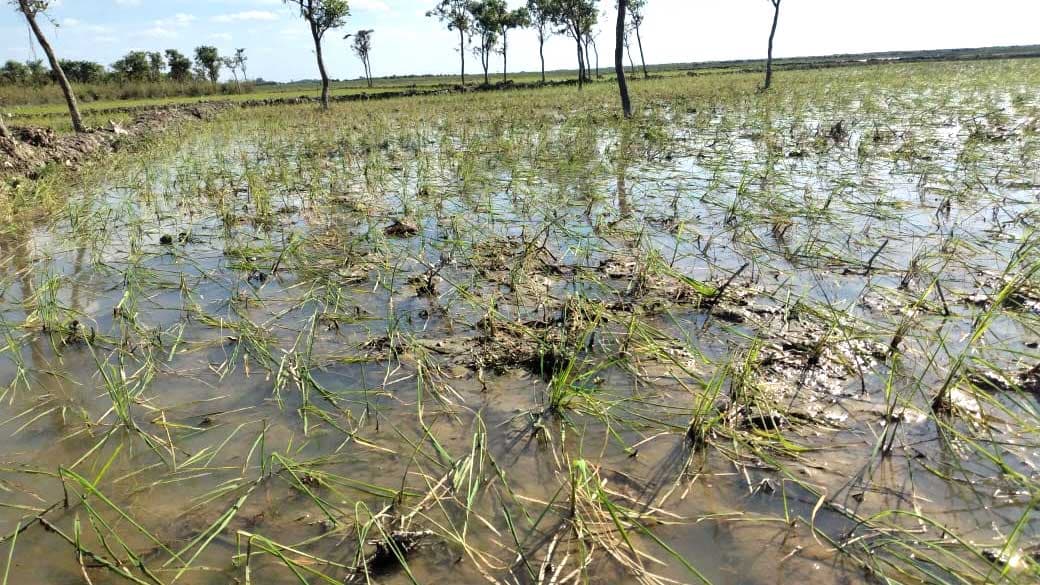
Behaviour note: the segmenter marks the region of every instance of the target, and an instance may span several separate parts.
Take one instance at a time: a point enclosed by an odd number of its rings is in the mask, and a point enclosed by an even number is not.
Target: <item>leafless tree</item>
[[[236,49],[235,56],[227,57],[220,59],[225,67],[230,70],[236,83],[236,86],[241,87],[238,75],[238,71],[242,71],[242,79],[248,81],[246,74],[246,63],[247,59],[244,48]]]
[[[322,42],[323,38],[328,31],[343,26],[349,13],[349,8],[346,0],[282,0],[288,4],[298,7],[301,17],[308,23],[315,47],[316,56],[322,83],[321,103],[324,110],[329,110],[329,77],[323,60]]]
[[[246,57],[244,48],[238,48],[235,53],[234,60],[242,74],[243,81],[249,82],[247,71],[247,64],[248,58]]]
[[[586,52],[588,49],[588,45],[592,47],[593,54],[595,58],[595,76],[597,79],[601,78],[600,71],[598,46],[595,40],[599,33],[590,31],[586,37]]]
[[[17,11],[21,12],[26,19],[37,41],[46,54],[53,73],[62,90],[67,103],[73,127],[77,133],[87,132],[79,111],[76,98],[70,83],[64,72],[54,51],[37,22],[37,16],[45,12],[50,4],[50,0],[11,0]]]
[[[629,11],[632,24],[632,29],[635,33],[641,61],[644,78],[649,78],[641,36],[641,29],[644,19],[644,12],[647,0],[629,0]]]
[[[632,107],[627,85],[624,68],[624,53],[626,30],[626,13],[628,0],[618,0],[617,4],[618,12],[616,32],[615,61],[615,69],[618,82],[623,111],[625,118],[630,118],[632,115]],[[618,188],[623,190],[623,185]]]
[[[353,36],[354,40],[351,47],[355,54],[362,62],[367,83],[368,88],[373,87],[373,83],[370,60],[371,44],[373,29],[358,30],[354,35],[347,34],[344,38],[345,40]]]
[[[777,28],[781,4],[781,0],[769,0],[772,4],[774,8],[774,13],[768,46],[768,52],[766,66],[766,75],[763,90],[767,90],[771,87],[773,72],[773,55],[774,41]]]

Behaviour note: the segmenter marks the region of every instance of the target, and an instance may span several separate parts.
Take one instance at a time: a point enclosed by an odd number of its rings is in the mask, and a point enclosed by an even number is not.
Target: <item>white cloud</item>
[[[174,23],[179,26],[186,26],[191,23],[198,19],[192,14],[181,13],[177,13],[173,18]]]
[[[60,26],[69,29],[74,29],[81,32],[96,34],[109,34],[113,32],[113,28],[109,26],[89,24],[83,21],[73,18],[64,18],[59,21]]]
[[[386,12],[390,11],[390,7],[382,0],[354,0],[351,3],[351,8],[357,8],[358,10],[374,12]]]
[[[155,38],[161,38],[165,39],[174,38],[178,36],[177,32],[162,26],[157,25],[143,30],[142,30],[137,34],[140,36]]]
[[[278,20],[278,16],[272,12],[259,10],[250,10],[235,13],[219,15],[212,18],[212,21],[218,23],[228,23],[250,21],[273,21]]]

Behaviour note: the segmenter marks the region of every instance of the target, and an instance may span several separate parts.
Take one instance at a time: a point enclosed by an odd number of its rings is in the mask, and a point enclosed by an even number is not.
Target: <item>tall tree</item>
[[[354,35],[349,34],[344,37],[345,40],[353,36],[354,40],[351,47],[356,56],[362,61],[365,77],[369,88],[373,88],[373,83],[370,60],[370,53],[372,48],[371,41],[374,29],[364,29],[357,31]]]
[[[552,6],[553,0],[527,0],[527,8],[531,24],[536,30],[539,43],[539,52],[541,64],[541,78],[543,85],[546,81],[544,47],[548,36],[552,34],[552,20],[553,8]]]
[[[236,50],[235,55],[233,56],[222,58],[222,62],[225,67],[230,70],[238,88],[241,88],[241,84],[238,76],[238,71],[241,70],[243,80],[246,80],[246,63],[247,59],[244,47]]]
[[[234,57],[222,57],[221,62],[224,68],[228,69],[231,73],[237,87],[241,88],[241,84],[238,77],[238,64]]]
[[[195,49],[195,64],[196,70],[199,76],[210,81],[214,85],[218,83],[220,70],[223,64],[217,48],[210,46],[200,46]]]
[[[30,75],[29,68],[23,63],[13,60],[7,60],[0,70],[0,79],[5,83],[13,85],[23,85],[29,83],[30,79]]]
[[[60,63],[67,77],[71,82],[84,84],[91,83],[98,83],[103,81],[105,77],[105,70],[103,66],[97,63],[83,60],[61,60]]]
[[[591,45],[595,58],[595,78],[600,78],[599,56],[598,47],[596,41],[597,32],[592,31],[588,31],[585,36],[586,40],[586,60],[590,62],[588,50]]]
[[[191,73],[191,60],[175,49],[169,49],[165,51],[170,78],[178,82],[184,82],[190,79]]]
[[[329,110],[329,79],[323,58],[322,41],[326,33],[333,29],[343,26],[349,13],[349,7],[346,0],[282,0],[299,8],[300,16],[308,23],[314,44],[317,61],[322,83],[321,101],[323,110]]]
[[[597,20],[598,12],[596,8],[596,0],[556,0],[553,4],[553,22],[561,27],[561,31],[572,38],[576,44],[578,60],[579,84],[579,90],[587,77],[585,36],[594,26]]]
[[[466,0],[441,0],[434,9],[427,12],[426,17],[436,17],[447,26],[449,31],[458,31],[459,37],[459,50],[461,62],[461,83],[465,87],[466,36],[472,24]]]
[[[513,29],[520,28],[524,28],[531,25],[530,12],[525,8],[521,7],[507,12],[500,21],[500,30],[502,39],[501,48],[501,53],[503,57],[503,83],[508,81],[507,73],[508,65],[507,57],[508,49],[508,32]]]
[[[620,95],[623,111],[625,118],[630,118],[632,115],[632,107],[625,76],[624,63],[624,53],[626,30],[626,13],[628,0],[618,0],[617,4],[618,12],[616,30],[615,63],[615,69],[619,87]]]
[[[164,65],[165,65],[162,54],[158,52],[150,52],[146,53],[149,66],[149,77],[150,81],[157,82],[162,79]]]
[[[625,50],[629,61],[630,67],[630,72],[635,76],[636,70],[634,62],[631,51],[631,47],[630,43],[628,39],[628,35],[626,33],[625,46]]]
[[[61,67],[60,63],[37,21],[37,16],[46,11],[50,4],[50,0],[10,0],[26,19],[37,41],[45,53],[51,66],[52,72],[62,89],[69,111],[73,127],[76,132],[86,132],[86,128],[82,120],[75,95],[70,84]]]
[[[26,66],[30,83],[37,86],[42,85],[52,80],[54,76],[48,73],[41,60],[35,59],[26,62]]]
[[[472,27],[479,43],[474,47],[474,51],[480,59],[484,74],[484,82],[487,86],[490,82],[489,72],[492,52],[497,44],[502,22],[505,18],[508,8],[504,0],[470,0],[466,6],[472,18]]]
[[[239,69],[242,72],[243,80],[248,82],[247,65],[248,58],[245,53],[246,49],[244,48],[237,48],[235,54],[235,60]]]
[[[766,75],[763,90],[767,90],[771,87],[773,72],[773,52],[775,35],[777,30],[778,21],[780,12],[781,0],[770,0],[774,8],[774,12],[768,46],[768,52],[766,66]]]
[[[647,0],[628,0],[628,10],[632,24],[632,29],[635,33],[642,66],[643,74],[645,79],[649,78],[641,36],[641,27],[645,18],[644,13]]]
[[[123,57],[112,64],[112,68],[119,78],[126,81],[139,82],[147,81],[151,78],[152,72],[148,54],[142,51],[131,51]]]

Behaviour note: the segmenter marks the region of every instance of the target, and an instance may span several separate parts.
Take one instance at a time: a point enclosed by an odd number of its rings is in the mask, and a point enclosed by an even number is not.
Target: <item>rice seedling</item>
[[[44,577],[52,582],[220,583],[529,582],[717,583],[804,579],[854,583],[1031,583],[1040,575],[1040,527],[1036,517],[1040,440],[1040,290],[1036,222],[1040,66],[1033,60],[904,64],[787,73],[783,87],[759,94],[753,75],[668,76],[632,85],[643,110],[626,122],[612,113],[614,95],[605,84],[458,95],[435,95],[334,105],[332,117],[292,105],[231,111],[72,173],[54,172],[0,194],[0,211],[13,217],[0,240],[0,552],[2,584],[34,581],[32,555],[55,550]]]

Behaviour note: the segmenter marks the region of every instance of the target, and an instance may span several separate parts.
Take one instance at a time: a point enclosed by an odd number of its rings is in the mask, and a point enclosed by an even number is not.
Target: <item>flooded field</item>
[[[95,583],[187,584],[396,583],[1034,583],[1040,576],[1040,274],[1040,62],[1022,61],[977,64],[896,66],[785,73],[771,94],[755,93],[756,76],[725,75],[655,81],[634,87],[640,111],[631,123],[619,119],[612,85],[341,105],[326,116],[307,108],[243,109],[160,138],[144,152],[120,155],[72,177],[57,173],[0,198],[0,288],[0,585]]]

